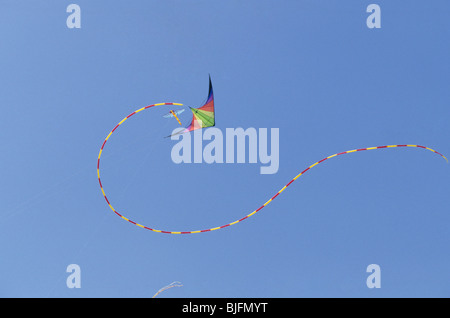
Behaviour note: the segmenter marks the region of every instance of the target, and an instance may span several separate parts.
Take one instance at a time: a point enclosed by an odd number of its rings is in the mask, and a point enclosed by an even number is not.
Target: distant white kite
[[[176,281],[175,281],[170,284],[164,287],[159,290],[158,291],[152,298],[154,298],[159,294],[164,291],[173,287],[179,287],[183,286],[180,282]]]

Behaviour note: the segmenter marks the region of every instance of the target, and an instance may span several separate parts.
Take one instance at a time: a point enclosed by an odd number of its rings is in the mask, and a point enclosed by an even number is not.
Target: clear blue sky
[[[394,144],[416,144],[428,146],[450,157],[449,97],[450,5],[449,1],[180,1],[75,1],[81,8],[81,29],[66,28],[68,1],[33,1],[3,0],[0,12],[0,50],[1,160],[0,195],[0,297],[151,297],[158,289],[176,280],[185,286],[164,292],[160,297],[450,297],[449,273],[450,167],[441,157],[422,149],[404,148],[370,151],[337,157],[312,169],[257,215],[232,227],[204,234],[166,235],[143,230],[116,217],[105,202],[98,185],[96,167],[97,154],[106,135],[124,116],[145,105],[162,102],[176,102],[199,107],[207,95],[209,73],[214,85],[217,128],[280,128],[280,168],[276,175],[259,175],[260,164],[207,164],[175,165],[170,159],[171,140],[164,139],[178,124],[160,116],[169,109],[147,110],[132,118],[111,137],[102,157],[102,181],[112,203],[124,215],[147,226],[165,229],[196,230],[233,222],[257,208],[307,166],[331,154],[357,148]],[[81,289],[66,288],[66,267],[73,262],[81,267]],[[372,2],[381,5],[381,29],[368,29],[366,7]],[[378,264],[381,268],[381,289],[366,288],[367,265]],[[184,123],[189,122],[189,112],[180,115]]]

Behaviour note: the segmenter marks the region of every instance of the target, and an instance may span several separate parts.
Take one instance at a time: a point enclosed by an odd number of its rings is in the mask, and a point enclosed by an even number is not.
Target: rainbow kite
[[[199,108],[195,108],[189,107],[193,114],[193,117],[190,125],[187,127],[167,137],[169,137],[189,132],[198,129],[215,126],[214,98],[213,94],[213,90],[211,80],[209,76],[209,91],[207,99],[204,105]]]

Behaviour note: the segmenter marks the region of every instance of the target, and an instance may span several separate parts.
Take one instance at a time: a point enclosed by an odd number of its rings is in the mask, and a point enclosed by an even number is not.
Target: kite
[[[172,110],[168,111],[170,112],[162,117],[167,118],[175,118],[178,122],[181,126],[182,125],[178,117],[176,116],[184,112],[184,109],[183,109],[176,111]]]
[[[100,176],[100,159],[106,143],[114,132],[129,118],[145,110],[158,106],[184,106],[183,104],[177,103],[160,103],[143,107],[133,112],[121,120],[111,131],[104,140],[99,152],[97,163],[97,172],[99,185],[107,204],[114,213],[126,221],[144,229],[159,233],[174,234],[191,234],[208,232],[225,228],[241,222],[249,218],[254,215],[269,204],[291,185],[298,178],[317,165],[329,159],[346,154],[354,153],[364,151],[382,149],[408,147],[426,149],[439,155],[445,159],[448,164],[448,159],[442,154],[430,148],[419,145],[407,144],[389,145],[355,149],[334,154],[320,160],[311,165],[299,173],[265,203],[250,213],[239,219],[221,226],[213,227],[200,230],[172,231],[156,229],[138,223],[129,219],[115,209],[107,197],[102,184]],[[214,126],[215,122],[214,111],[214,101],[211,80],[207,102],[201,107],[196,109],[190,108],[193,113],[193,118],[191,124],[186,128],[174,134],[175,135],[192,131],[197,129]],[[200,126],[200,121],[202,122]]]
[[[213,90],[211,80],[209,77],[209,90],[207,99],[203,106],[196,108],[189,107],[193,114],[193,117],[190,125],[187,127],[167,137],[173,136],[186,133],[198,129],[205,128],[215,126],[215,120],[214,101]]]
[[[164,287],[159,290],[155,294],[152,298],[155,298],[157,295],[166,290],[174,287],[181,287],[183,286],[180,282],[176,281]]]

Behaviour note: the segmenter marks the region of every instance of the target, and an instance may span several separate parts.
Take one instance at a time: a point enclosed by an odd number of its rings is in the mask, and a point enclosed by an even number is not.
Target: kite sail
[[[189,107],[193,114],[193,118],[189,126],[176,132],[168,137],[185,133],[198,129],[215,126],[214,98],[213,94],[213,90],[211,80],[209,77],[209,91],[207,99],[204,105],[198,108]]]

